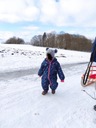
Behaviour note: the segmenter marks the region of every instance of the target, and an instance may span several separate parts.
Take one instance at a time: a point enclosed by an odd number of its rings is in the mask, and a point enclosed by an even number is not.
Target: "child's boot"
[[[44,90],[42,93],[42,95],[45,95],[49,92]]]
[[[55,94],[55,90],[52,90],[52,94]]]

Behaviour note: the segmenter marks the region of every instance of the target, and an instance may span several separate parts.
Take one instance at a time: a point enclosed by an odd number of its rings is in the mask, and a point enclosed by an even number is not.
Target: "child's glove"
[[[64,82],[64,80],[61,80],[61,82]]]

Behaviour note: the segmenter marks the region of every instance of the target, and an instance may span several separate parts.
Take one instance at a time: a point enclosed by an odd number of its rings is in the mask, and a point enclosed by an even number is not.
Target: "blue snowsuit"
[[[65,79],[65,77],[62,70],[60,65],[56,58],[54,58],[51,62],[46,59],[42,62],[41,67],[38,72],[38,75],[41,76],[42,76],[42,84],[41,82],[43,90],[48,91],[49,90],[49,86],[50,84],[50,88],[53,90],[57,90],[56,89],[58,85],[57,80],[57,74],[58,74],[60,79],[63,80]]]

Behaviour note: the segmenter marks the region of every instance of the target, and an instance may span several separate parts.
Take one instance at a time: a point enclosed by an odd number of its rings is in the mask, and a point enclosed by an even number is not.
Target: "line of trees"
[[[39,35],[35,36],[31,39],[31,44],[37,46],[50,47],[54,47],[67,49],[71,50],[84,51],[90,51],[92,47],[92,40],[88,39],[84,36],[78,35],[74,35],[66,33],[62,34],[57,34],[54,32],[50,33],[44,33],[43,35]]]
[[[9,39],[4,43],[7,44],[25,44],[25,41],[24,40],[20,38],[13,37]]]
[[[36,35],[33,37],[32,38],[30,42],[30,44],[36,46],[49,47],[53,47],[65,49],[71,50],[84,51],[91,51],[92,45],[92,40],[88,39],[84,36],[78,35],[73,34],[65,33],[56,34],[56,32],[46,33],[45,31],[43,35]],[[9,39],[4,43],[9,44],[25,44],[25,41],[24,40],[20,38],[13,37]]]

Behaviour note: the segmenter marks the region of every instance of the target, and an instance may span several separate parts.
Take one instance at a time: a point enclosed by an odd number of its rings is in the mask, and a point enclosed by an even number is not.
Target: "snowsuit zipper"
[[[51,86],[52,84],[50,78],[50,70],[52,61],[50,62],[49,63],[48,74],[48,79]]]

